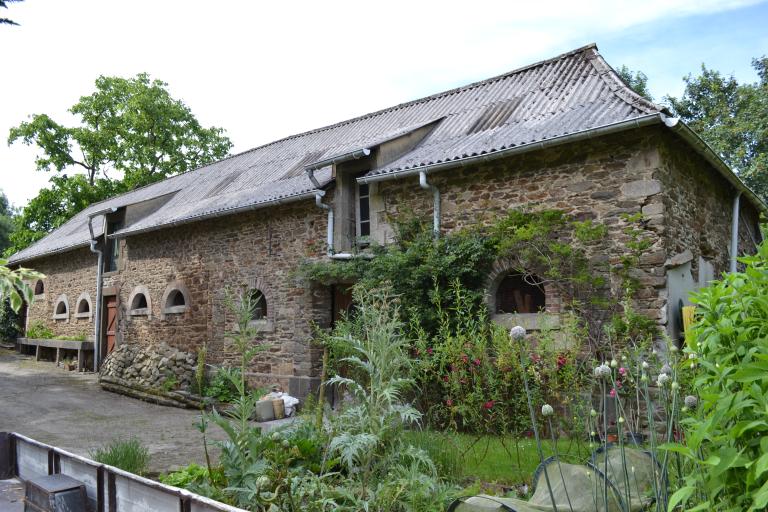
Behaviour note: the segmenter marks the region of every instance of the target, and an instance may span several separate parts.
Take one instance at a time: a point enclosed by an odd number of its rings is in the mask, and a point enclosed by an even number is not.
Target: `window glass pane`
[[[369,185],[367,184],[360,184],[359,187],[359,194],[361,197],[370,195],[369,194]]]
[[[369,203],[368,198],[360,198],[360,208],[359,213],[360,221],[362,222],[369,221],[370,217]]]
[[[361,222],[360,227],[360,236],[369,236],[370,234],[370,223],[368,222]]]

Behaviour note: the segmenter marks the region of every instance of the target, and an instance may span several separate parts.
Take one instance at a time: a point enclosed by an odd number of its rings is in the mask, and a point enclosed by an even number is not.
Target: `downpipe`
[[[101,327],[103,271],[103,251],[97,247],[98,241],[94,234],[92,223],[93,218],[100,215],[104,215],[103,226],[103,230],[106,234],[106,214],[117,212],[117,208],[107,208],[88,215],[88,225],[90,236],[90,252],[97,254],[97,274],[94,328],[94,372],[96,373],[100,370],[101,354],[101,336],[100,327]]]
[[[739,191],[734,198],[733,205],[732,219],[731,236],[730,267],[730,273],[735,273],[737,270],[738,244],[739,219],[740,209],[740,198],[743,192]]]
[[[419,184],[422,189],[433,191],[433,235],[435,239],[439,238],[441,229],[441,199],[440,190],[435,186],[427,182],[427,175],[426,171],[419,171]]]
[[[317,191],[315,195],[315,200],[316,206],[327,211],[327,256],[333,256],[334,230],[334,211],[331,206],[322,202],[322,199],[326,193],[323,191]]]

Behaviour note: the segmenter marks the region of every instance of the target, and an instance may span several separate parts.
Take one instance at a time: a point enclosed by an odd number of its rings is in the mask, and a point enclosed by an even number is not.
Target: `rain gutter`
[[[422,170],[419,174],[419,182],[421,189],[430,190],[433,192],[433,233],[435,239],[439,238],[441,229],[441,197],[440,190],[435,186],[427,182],[427,172]]]
[[[308,172],[313,171],[332,165],[352,160],[355,160],[369,156],[371,154],[371,150],[367,148],[362,148],[350,152],[328,158],[305,166],[305,170]]]

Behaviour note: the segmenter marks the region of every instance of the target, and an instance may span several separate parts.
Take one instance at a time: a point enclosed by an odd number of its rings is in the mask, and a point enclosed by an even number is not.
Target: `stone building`
[[[167,344],[190,351],[206,342],[210,360],[220,363],[232,355],[224,334],[229,327],[222,300],[227,286],[260,291],[264,298],[252,320],[272,347],[253,368],[252,379],[282,382],[293,394],[302,395],[317,383],[319,355],[310,343],[313,323],[327,327],[349,298],[344,286],[323,286],[298,280],[294,271],[305,259],[348,259],[372,242],[387,244],[393,237],[392,219],[406,210],[431,220],[439,234],[486,221],[513,208],[555,208],[609,225],[605,255],[616,255],[624,242],[622,214],[643,212],[653,244],[638,268],[640,309],[673,332],[677,329],[679,306],[687,291],[729,269],[734,252],[749,253],[761,239],[758,221],[766,207],[695,133],[663,109],[633,92],[591,45],[503,75],[273,142],[91,206],[32,246],[14,255],[10,262],[41,270],[47,277],[36,284],[36,300],[28,307],[28,321],[42,321],[59,335],[88,334],[96,337],[101,359],[118,344]],[[559,300],[546,290],[522,290],[501,260],[489,277],[488,304],[498,321],[517,322],[534,308],[557,315]]]

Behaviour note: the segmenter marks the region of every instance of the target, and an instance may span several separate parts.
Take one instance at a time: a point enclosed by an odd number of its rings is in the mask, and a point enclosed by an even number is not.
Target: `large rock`
[[[180,390],[188,391],[194,381],[196,355],[176,349],[163,343],[159,345],[145,345],[125,344],[118,347],[107,357],[102,365],[100,373],[104,382],[111,382],[110,389],[115,389],[114,383],[119,381],[123,385],[134,386],[146,395],[148,389],[159,395],[166,395]],[[164,390],[163,386],[166,380],[171,377],[175,378],[176,384],[175,388],[170,390]]]

